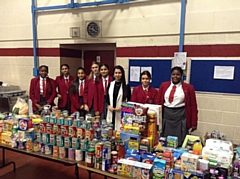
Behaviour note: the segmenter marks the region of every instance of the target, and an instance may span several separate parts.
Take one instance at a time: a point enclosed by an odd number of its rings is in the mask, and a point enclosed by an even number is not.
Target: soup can
[[[61,126],[61,135],[64,136],[68,136],[68,130],[69,126]]]
[[[62,159],[67,157],[67,153],[68,149],[64,147],[59,147],[59,158],[61,158]]]
[[[60,122],[57,122],[61,125],[64,125],[65,121],[66,120],[62,117],[61,117],[57,120]]]
[[[75,158],[75,149],[71,148],[68,148],[68,159],[70,160],[74,160]]]
[[[72,138],[68,137],[64,137],[64,144],[65,148],[71,148],[72,142]]]
[[[79,128],[77,128],[77,137],[81,139],[84,139],[85,137],[85,128],[81,127]]]
[[[46,122],[46,123],[50,123],[50,117],[51,116],[48,115],[44,116],[44,118]]]
[[[77,138],[72,138],[72,148],[77,149],[81,148],[80,147],[79,139]]]
[[[45,154],[48,155],[52,155],[52,147],[54,146],[50,145],[45,145]]]
[[[80,150],[75,150],[75,160],[78,161],[84,161],[84,151]]]
[[[50,134],[50,144],[52,145],[56,145],[56,135],[52,134]]]
[[[49,123],[47,123],[46,128],[46,133],[51,134],[53,133],[53,124]]]
[[[37,141],[34,141],[33,146],[33,151],[35,152],[39,152],[39,148],[38,143]]]
[[[64,137],[59,135],[56,137],[57,145],[59,147],[63,147],[64,145]]]
[[[82,151],[86,151],[88,147],[88,140],[86,139],[82,139],[81,141],[81,145],[80,146]]]
[[[42,134],[42,143],[47,144],[49,143],[49,134],[43,133]]]
[[[71,137],[77,137],[77,128],[73,126],[69,126],[68,136],[69,135]]]
[[[57,146],[53,146],[53,157],[59,157],[59,147]]]

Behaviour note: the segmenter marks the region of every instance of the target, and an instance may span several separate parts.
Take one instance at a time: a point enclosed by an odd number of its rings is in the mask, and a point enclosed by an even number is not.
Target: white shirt
[[[104,90],[106,88],[105,86],[105,82],[106,80],[108,85],[108,80],[109,76],[105,77],[107,78],[102,77],[102,79]]]
[[[164,106],[169,107],[173,107],[178,108],[176,107],[181,107],[185,106],[184,99],[184,93],[183,91],[181,82],[177,84],[175,84],[176,88],[176,90],[174,94],[174,98],[172,103],[169,102],[169,96],[173,86],[175,85],[172,82],[171,84],[166,91],[164,95],[165,103],[164,101]]]
[[[79,96],[81,94],[80,90],[80,86],[82,82],[83,84],[83,90],[85,86],[85,80],[80,80],[79,78]]]
[[[66,78],[64,75],[64,79],[65,81],[68,80],[69,82],[69,74]]]
[[[143,84],[142,87],[144,92],[145,90],[148,91],[149,87],[149,86],[146,88],[144,88]]]
[[[44,80],[46,85],[46,78],[44,78],[40,77],[40,94],[43,94],[43,82]]]

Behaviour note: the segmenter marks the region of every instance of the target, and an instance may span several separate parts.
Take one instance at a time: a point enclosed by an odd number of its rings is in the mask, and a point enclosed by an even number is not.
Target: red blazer
[[[188,129],[190,129],[192,127],[197,127],[198,119],[198,113],[196,99],[195,91],[193,86],[189,84],[182,82],[182,86],[185,97],[184,99],[185,105],[186,116],[187,124]],[[160,85],[157,97],[156,104],[164,105],[164,95],[171,83],[169,80],[168,82],[164,82]]]
[[[63,76],[61,80],[60,76],[57,76],[55,81],[56,83],[57,90],[57,94],[59,94],[63,97],[60,99],[58,99],[58,107],[61,107],[62,108],[66,106],[68,99],[68,91],[71,84],[74,79],[74,77],[73,76],[69,76],[69,82],[68,87],[66,86],[64,77]]]
[[[104,88],[102,78],[100,78],[98,85],[97,83],[98,98],[98,105],[99,113],[101,114],[103,112],[104,108]],[[111,82],[113,81],[113,77],[109,76],[108,79],[108,87],[110,83]]]
[[[84,104],[87,104],[89,108],[90,109],[94,103],[94,111],[99,111],[98,108],[98,100],[97,85],[99,85],[94,82],[94,77],[92,77],[91,81],[90,79],[89,81],[87,76],[85,80],[86,84],[85,82],[84,93]]]
[[[142,87],[142,85],[139,86],[135,87],[134,87],[131,98],[132,103],[133,102],[145,104],[146,103],[150,104],[154,104],[156,103],[157,91],[155,88],[151,87],[149,87],[148,92],[148,94],[149,98],[147,98],[145,93]]]
[[[71,113],[73,113],[80,109],[81,105],[82,105],[84,104],[80,104],[79,99],[79,94],[78,93],[76,94],[70,94],[71,106]]]
[[[37,110],[37,106],[36,108],[35,104],[40,102],[40,77],[36,77],[36,78],[31,79],[30,86],[30,98],[32,101],[32,105],[33,111]],[[54,106],[54,100],[56,96],[56,85],[54,80],[50,78],[47,78],[46,83],[46,88],[47,90],[45,100],[46,98],[47,103],[51,105],[52,106]]]

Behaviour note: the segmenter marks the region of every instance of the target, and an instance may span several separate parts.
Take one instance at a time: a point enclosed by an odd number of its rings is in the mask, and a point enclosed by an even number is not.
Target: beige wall
[[[131,3],[127,4],[69,10],[39,12],[37,15],[38,47],[43,48],[50,48],[55,47],[59,48],[61,44],[90,43],[116,43],[117,47],[146,46],[178,45],[179,41],[180,17],[180,1],[172,0],[148,0],[150,1]],[[188,45],[217,44],[239,44],[240,40],[240,23],[235,19],[240,16],[240,1],[236,0],[188,0],[186,10],[185,37],[184,44]],[[199,127],[195,134],[204,136],[205,132],[210,132],[214,129],[227,133],[227,139],[230,139],[237,143],[240,143],[240,104],[239,95],[235,95],[207,94],[197,93],[197,99],[199,110]],[[0,0],[0,15],[1,19],[0,48],[32,48],[32,32],[31,9],[31,1],[27,0]],[[33,57],[6,57],[0,56],[0,64],[1,80],[10,84],[18,85],[23,89],[29,89],[29,82],[32,77]],[[85,38],[85,22],[91,20],[102,20],[102,38],[94,40]],[[60,57],[39,57],[39,63],[48,65],[50,69],[49,76],[55,78],[59,73],[60,61]],[[71,0],[37,0],[37,6],[45,6],[67,4]],[[72,39],[69,34],[70,27],[80,27],[80,38]],[[116,58],[116,64],[121,64],[128,74],[128,57]],[[81,0],[81,2],[91,2],[88,0]],[[187,75],[189,75],[190,69],[188,66]]]

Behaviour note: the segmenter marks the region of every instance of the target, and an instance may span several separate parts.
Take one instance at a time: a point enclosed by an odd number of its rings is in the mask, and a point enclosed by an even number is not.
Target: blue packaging
[[[125,159],[130,160],[141,162],[141,155],[135,154],[126,154],[125,157]]]
[[[125,149],[127,152],[128,148],[128,142],[129,142],[131,137],[135,138],[136,140],[136,141],[140,142],[140,135],[127,133],[123,132],[121,132],[120,135],[120,137],[125,144]]]
[[[158,159],[160,158],[155,158],[154,160],[153,167],[153,171],[152,169],[153,173],[153,179],[160,179],[164,178],[164,174],[166,167],[166,160]]]
[[[157,157],[151,154],[143,154],[142,157],[142,163],[154,164],[153,163],[153,162],[155,159]]]

